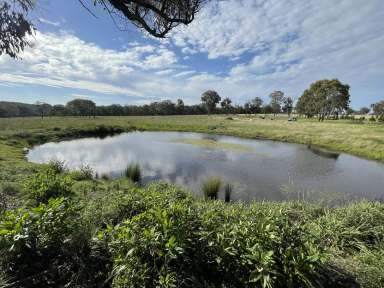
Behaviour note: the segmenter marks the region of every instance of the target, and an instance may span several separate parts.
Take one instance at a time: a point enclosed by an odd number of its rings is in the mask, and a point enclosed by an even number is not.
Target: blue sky
[[[38,7],[31,16],[39,31],[31,41],[34,45],[22,54],[22,60],[14,60],[6,56],[0,56],[0,101],[16,101],[32,103],[41,100],[52,104],[65,103],[74,98],[91,99],[100,105],[115,103],[122,104],[141,104],[160,100],[181,98],[188,104],[198,103],[202,92],[213,88],[223,97],[229,96],[237,105],[258,96],[267,101],[269,93],[275,90],[281,90],[296,100],[313,81],[326,78],[337,78],[351,86],[351,105],[356,108],[384,99],[382,85],[384,77],[384,0],[286,0],[244,0],[210,1],[201,11],[194,22],[188,26],[179,26],[164,40],[152,39],[132,26],[125,27],[125,31],[120,31],[100,7],[91,6],[98,19],[94,18],[75,0],[38,0]]]

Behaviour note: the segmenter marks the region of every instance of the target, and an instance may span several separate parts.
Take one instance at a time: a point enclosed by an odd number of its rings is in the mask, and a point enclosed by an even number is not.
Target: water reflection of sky
[[[221,176],[225,181],[233,183],[235,187],[233,198],[247,201],[254,199],[282,200],[287,198],[287,191],[294,194],[303,191],[311,191],[315,193],[332,192],[338,192],[360,197],[383,197],[384,191],[384,165],[374,162],[347,155],[328,155],[318,151],[312,151],[305,146],[268,141],[251,140],[232,137],[208,135],[192,133],[164,132],[136,132],[103,139],[83,139],[58,143],[49,143],[33,148],[28,155],[29,161],[41,163],[49,161],[53,159],[65,162],[69,168],[74,169],[87,165],[100,175],[106,174],[119,178],[129,163],[139,163],[143,171],[144,181],[149,181],[161,179],[186,186],[199,195],[201,182],[208,176]],[[175,139],[208,139],[220,142],[247,146],[247,151],[199,146],[177,142]]]

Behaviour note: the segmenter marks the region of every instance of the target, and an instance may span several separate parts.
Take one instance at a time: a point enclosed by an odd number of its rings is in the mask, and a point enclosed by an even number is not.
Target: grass
[[[217,177],[209,177],[203,182],[201,188],[203,192],[206,199],[217,199],[218,197],[218,193],[220,189],[222,182],[221,178]]]
[[[136,164],[130,164],[125,171],[125,174],[126,178],[130,179],[133,183],[139,183],[141,180],[141,170],[139,164],[135,163]]]
[[[233,184],[229,183],[226,183],[224,187],[225,198],[225,202],[230,202],[232,193],[233,191]]]

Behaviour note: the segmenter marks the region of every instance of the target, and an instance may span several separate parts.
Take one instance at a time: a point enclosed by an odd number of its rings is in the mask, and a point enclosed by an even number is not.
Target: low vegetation
[[[139,183],[141,179],[141,170],[139,164],[135,163],[136,164],[130,164],[125,171],[125,176],[133,182],[135,183]]]
[[[222,184],[222,182],[221,178],[217,177],[210,177],[203,181],[201,189],[206,199],[217,199],[220,188]]]

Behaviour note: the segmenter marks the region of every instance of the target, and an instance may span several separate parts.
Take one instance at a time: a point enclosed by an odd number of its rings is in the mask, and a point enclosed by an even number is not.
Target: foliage
[[[140,165],[137,163],[133,164],[130,164],[125,171],[125,176],[131,180],[131,181],[135,183],[139,183],[141,179],[141,172]]]
[[[71,178],[77,181],[92,180],[94,177],[94,173],[93,169],[90,166],[86,165],[82,165],[79,170],[75,170],[70,173]]]
[[[114,227],[110,227],[104,237],[109,240],[110,251],[114,260],[113,287],[246,287],[256,285],[260,287],[307,287],[318,284],[322,278],[318,275],[323,271],[326,255],[319,247],[316,241],[306,229],[291,222],[287,216],[278,212],[274,214],[267,210],[250,210],[242,205],[225,206],[221,203],[213,202],[202,203],[198,202],[185,204],[181,202],[171,203],[164,209],[154,206]]]
[[[205,0],[185,0],[181,1],[177,0],[148,0],[144,2],[141,0],[124,0],[120,1],[112,0],[95,0],[94,2],[100,4],[110,15],[114,20],[114,22],[118,21],[131,22],[136,26],[142,29],[154,37],[163,38],[174,28],[181,24],[188,25],[194,20],[196,14],[200,9]]]
[[[19,209],[8,211],[0,217],[0,247],[2,272],[6,274],[15,287],[57,287],[66,285],[75,286],[93,285],[105,281],[106,271],[109,258],[105,258],[106,252],[98,253],[97,243],[92,244],[86,228],[81,223],[78,208],[63,198],[50,199],[47,204],[41,204],[37,207],[29,209]]]
[[[372,104],[372,109],[377,118],[378,120],[379,118],[384,116],[384,100],[380,101],[374,104]]]
[[[217,177],[209,177],[211,178],[207,178],[202,184],[201,188],[204,194],[204,196],[208,199],[217,199],[218,193],[220,189],[222,182],[221,178]]]
[[[337,79],[330,80],[324,79],[311,84],[310,88],[304,91],[303,95],[298,100],[297,107],[298,113],[306,115],[310,117],[317,115],[319,120],[323,121],[325,117],[333,116],[337,118],[341,114],[348,109],[350,100],[349,89],[349,85],[343,84]]]
[[[269,96],[271,99],[270,105],[272,109],[274,114],[280,113],[281,109],[281,106],[284,100],[284,93],[281,91],[273,91]]]
[[[34,2],[31,0],[18,0],[14,1],[7,0],[0,2],[0,20],[0,55],[5,54],[13,58],[17,58],[19,53],[23,51],[25,47],[30,45],[28,41],[28,36],[33,35],[35,29],[32,23],[26,18],[26,14],[34,7]]]
[[[55,166],[50,165],[43,168],[26,182],[24,188],[31,198],[33,199],[38,203],[47,203],[50,198],[64,197],[68,197],[72,194],[72,190],[73,180],[69,174],[61,174]]]
[[[221,98],[217,92],[212,90],[207,90],[209,91],[204,92],[201,97],[201,100],[205,105],[207,109],[209,115],[210,114],[215,110],[217,104],[220,102]]]

